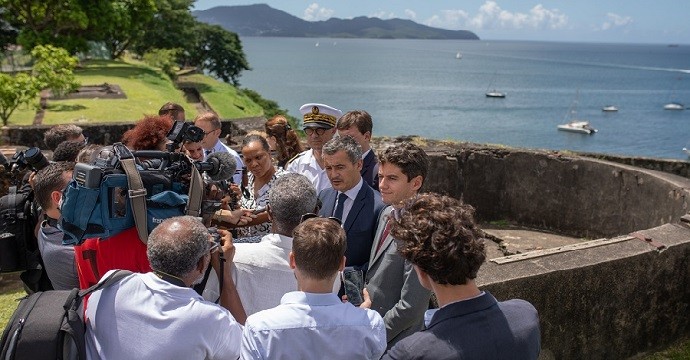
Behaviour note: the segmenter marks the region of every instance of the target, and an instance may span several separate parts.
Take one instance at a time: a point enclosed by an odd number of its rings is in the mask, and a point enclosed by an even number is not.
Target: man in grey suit
[[[336,136],[323,145],[322,156],[331,187],[321,191],[319,196],[322,206],[319,212],[319,216],[335,217],[341,220],[347,236],[346,266],[364,270],[368,261],[376,227],[376,221],[384,205],[381,200],[381,195],[364,182],[360,174],[362,164],[361,149],[355,140],[350,137]]]
[[[379,187],[383,202],[388,206],[379,218],[375,239],[370,253],[369,266],[366,276],[366,286],[372,301],[372,309],[378,311],[386,324],[388,349],[402,339],[422,329],[424,314],[428,307],[431,292],[421,286],[411,263],[399,255],[395,239],[390,234],[391,221],[398,218],[406,202],[416,197],[427,175],[428,158],[424,150],[410,143],[402,143],[391,146],[379,153],[380,162],[378,171]]]
[[[520,359],[530,360],[537,359],[540,352],[540,336],[539,319],[536,309],[527,301],[516,299],[499,302],[488,292],[479,290],[474,280],[485,257],[483,233],[478,228],[473,218],[474,209],[453,198],[432,194],[420,195],[407,206],[400,219],[394,222],[391,228],[392,235],[400,241],[399,251],[403,257],[412,263],[422,286],[431,290],[436,294],[440,307],[432,316],[426,329],[401,340],[385,355],[384,359]]]

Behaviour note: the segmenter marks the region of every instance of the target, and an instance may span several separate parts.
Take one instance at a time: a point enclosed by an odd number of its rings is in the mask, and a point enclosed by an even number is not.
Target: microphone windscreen
[[[207,171],[208,176],[215,181],[230,180],[233,176],[237,168],[237,163],[234,157],[230,154],[226,152],[215,152],[208,155],[206,161],[214,165],[212,171]]]

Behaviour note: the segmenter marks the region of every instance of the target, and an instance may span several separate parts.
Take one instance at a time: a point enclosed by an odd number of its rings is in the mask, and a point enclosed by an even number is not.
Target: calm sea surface
[[[626,155],[683,159],[687,158],[681,149],[690,146],[690,109],[679,111],[663,111],[664,104],[674,100],[690,106],[690,46],[599,44],[497,41],[410,40],[272,38],[244,37],[241,42],[253,70],[244,72],[240,80],[242,86],[250,88],[277,102],[294,116],[299,117],[299,107],[306,102],[322,102],[344,110],[364,109],[373,115],[375,136],[420,135],[425,137],[543,149],[564,149]],[[555,126],[567,122],[569,108],[577,98],[577,118],[588,120],[600,132],[591,136],[558,131]],[[508,94],[505,99],[491,99],[484,96],[489,86]],[[615,104],[620,110],[616,113],[602,113],[601,107]],[[455,59],[459,51],[463,59]]]

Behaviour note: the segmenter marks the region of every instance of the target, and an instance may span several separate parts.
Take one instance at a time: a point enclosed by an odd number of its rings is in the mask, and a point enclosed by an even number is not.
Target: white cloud
[[[315,21],[326,20],[332,17],[335,12],[334,10],[322,7],[317,3],[312,3],[308,8],[304,10],[304,14],[303,19],[307,21]]]
[[[416,20],[417,15],[415,14],[417,13],[410,9],[405,9],[405,11],[404,11],[407,18],[411,20]]]
[[[502,9],[496,1],[489,0],[479,7],[477,14],[472,15],[463,10],[442,10],[441,14],[435,15],[425,21],[426,25],[443,28],[452,29],[459,29],[468,28],[476,30],[511,29],[561,29],[567,26],[568,21],[568,17],[557,9],[547,9],[543,5],[539,4],[530,9],[528,13],[512,12]]]
[[[395,13],[392,12],[380,11],[372,14],[368,16],[371,17],[373,17],[381,19],[390,19],[395,18]]]
[[[616,28],[626,27],[632,23],[633,23],[632,17],[628,16],[623,16],[613,13],[606,13],[606,19],[601,25],[598,30],[608,30]]]

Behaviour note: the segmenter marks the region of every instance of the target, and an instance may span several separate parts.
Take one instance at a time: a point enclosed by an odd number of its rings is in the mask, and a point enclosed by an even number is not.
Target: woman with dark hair
[[[238,237],[252,239],[238,239],[238,242],[258,242],[262,236],[270,233],[271,225],[267,211],[262,211],[268,205],[269,193],[275,180],[279,177],[287,173],[282,169],[276,169],[271,158],[269,145],[266,139],[259,135],[249,135],[244,138],[241,150],[248,172],[248,181],[246,189],[243,193],[240,206],[244,209],[255,210],[256,216],[249,224],[249,226],[239,229]]]
[[[166,145],[168,142],[167,135],[173,125],[173,119],[168,115],[161,116],[155,115],[147,115],[137,122],[134,127],[123,134],[122,141],[130,150],[166,150]]]
[[[296,133],[289,124],[285,116],[281,115],[276,115],[265,122],[265,131],[268,137],[267,139],[270,147],[276,151],[276,157],[278,167],[283,168],[289,160],[298,154],[303,151],[300,141]]]

